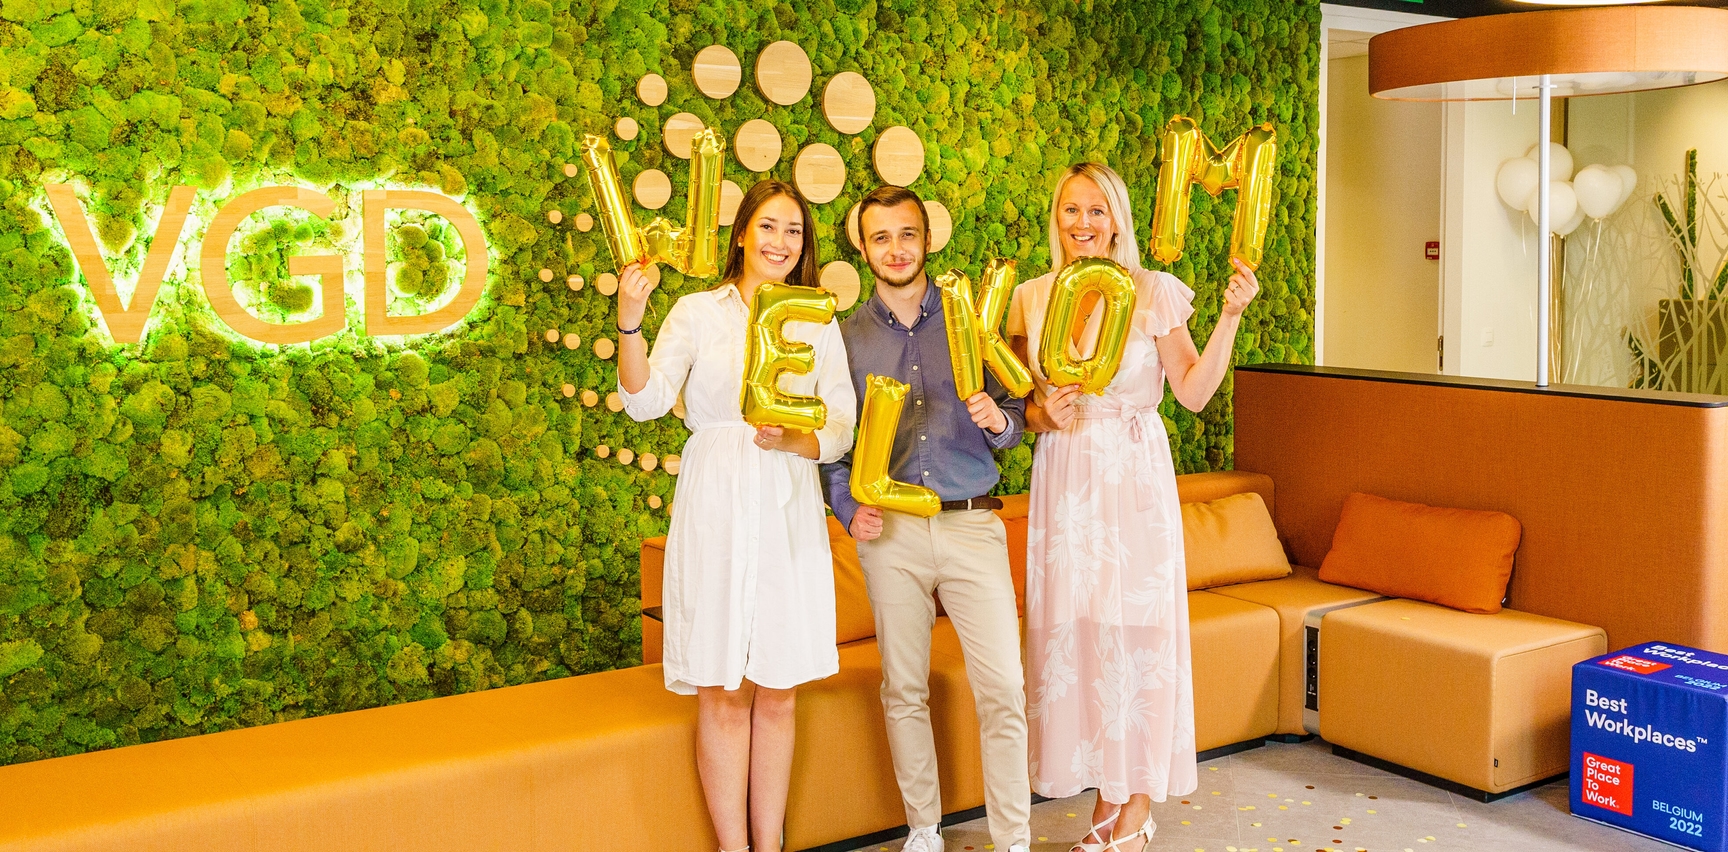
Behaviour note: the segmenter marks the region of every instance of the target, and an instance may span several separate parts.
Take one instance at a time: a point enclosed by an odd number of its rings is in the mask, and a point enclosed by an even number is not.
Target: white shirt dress
[[[683,450],[666,549],[663,594],[665,684],[673,692],[693,695],[698,687],[738,688],[744,678],[762,687],[785,689],[838,672],[832,563],[817,462],[781,450],[763,450],[754,444],[756,429],[742,421],[740,408],[748,311],[736,287],[730,284],[680,297],[661,326],[649,357],[650,377],[642,390],[632,395],[619,386],[625,412],[638,422],[665,416],[683,391],[686,426],[692,433]],[[814,346],[816,368],[809,374],[784,374],[780,385],[786,392],[823,398],[827,409],[826,425],[816,433],[821,463],[836,461],[852,447],[857,406],[838,323],[788,322],[785,337]]]

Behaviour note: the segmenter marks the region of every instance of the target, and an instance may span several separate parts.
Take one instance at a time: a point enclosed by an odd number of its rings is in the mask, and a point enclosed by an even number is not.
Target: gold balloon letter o
[[[1040,339],[1039,360],[1051,385],[1060,386],[1079,383],[1086,394],[1102,394],[1119,368],[1135,309],[1136,295],[1132,276],[1119,265],[1105,258],[1092,257],[1078,259],[1062,269],[1055,279]],[[1079,362],[1069,354],[1070,333],[1083,297],[1092,291],[1101,294],[1103,315],[1097,344],[1091,357]]]

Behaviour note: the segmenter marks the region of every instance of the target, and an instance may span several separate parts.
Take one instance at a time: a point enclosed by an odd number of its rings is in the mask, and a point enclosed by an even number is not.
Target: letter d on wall
[[[469,314],[484,290],[489,254],[483,231],[471,213],[454,199],[433,192],[409,190],[371,190],[363,192],[363,220],[366,333],[373,336],[431,334],[450,328]],[[388,298],[386,248],[386,209],[419,209],[440,216],[453,225],[462,241],[466,257],[464,275],[451,301],[440,309],[422,315],[396,316],[388,314]]]
[[[783,373],[810,373],[814,368],[814,349],[809,345],[788,340],[784,335],[784,325],[792,320],[826,324],[836,311],[836,297],[827,291],[786,284],[764,283],[758,287],[753,300],[746,342],[745,369],[741,402],[742,417],[749,424],[759,426],[777,426],[805,431],[821,429],[826,423],[826,407],[819,398],[794,395],[780,390],[779,379]]]
[[[890,377],[871,374],[868,378],[849,485],[854,498],[861,504],[930,518],[940,512],[940,497],[931,489],[894,480],[888,473],[899,420],[909,386]]]

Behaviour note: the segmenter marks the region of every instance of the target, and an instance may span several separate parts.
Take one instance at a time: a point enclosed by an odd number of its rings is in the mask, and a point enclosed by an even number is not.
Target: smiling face
[[[1084,257],[1109,257],[1117,230],[1104,193],[1095,181],[1084,175],[1075,175],[1064,182],[1056,207],[1056,223],[1066,261]]]
[[[893,205],[870,205],[859,215],[859,225],[866,259],[877,282],[896,288],[910,284],[923,275],[928,244],[922,210],[914,200]]]
[[[798,203],[790,197],[778,194],[762,203],[741,237],[744,278],[752,284],[766,281],[785,281],[797,266],[805,245],[805,223]]]

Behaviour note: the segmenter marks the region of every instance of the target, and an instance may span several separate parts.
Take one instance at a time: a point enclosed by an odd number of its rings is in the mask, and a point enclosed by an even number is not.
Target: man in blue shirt
[[[888,469],[895,480],[930,487],[941,497],[943,512],[928,519],[858,504],[850,491],[851,455],[823,467],[824,489],[833,511],[855,539],[875,617],[884,680],[881,692],[894,767],[912,831],[903,849],[907,852],[943,852],[939,779],[928,705],[929,662],[937,592],[961,643],[980,721],[989,831],[998,849],[1026,852],[1030,845],[1030,804],[1024,686],[1017,610],[1003,523],[992,511],[1002,503],[987,494],[1000,479],[992,451],[1018,445],[1025,427],[1024,402],[1012,396],[986,371],[986,389],[962,401],[955,390],[941,297],[925,271],[929,221],[919,197],[904,188],[882,186],[859,202],[859,234],[875,281],[874,296],[841,324],[852,377],[862,403],[868,375],[886,375],[910,386]]]

